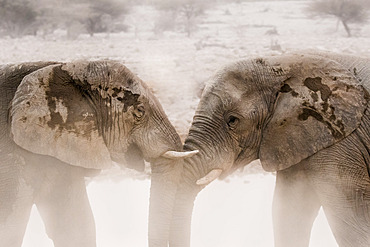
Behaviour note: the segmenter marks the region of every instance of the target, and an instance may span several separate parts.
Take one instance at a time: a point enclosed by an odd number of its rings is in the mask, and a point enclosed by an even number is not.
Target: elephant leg
[[[25,180],[22,173],[24,161],[21,157],[13,154],[1,154],[0,171],[0,245],[10,247],[20,247],[22,244],[33,203],[33,189]]]
[[[316,188],[315,188],[322,204],[324,211],[332,231],[339,246],[344,247],[354,246],[359,247],[370,247],[370,174],[368,168],[369,156],[369,152],[360,145],[356,147],[352,146],[357,141],[350,139],[342,142],[317,154],[313,159],[314,162],[320,164],[312,167],[309,172],[309,176]]]
[[[370,185],[367,190],[366,194],[359,190],[354,193],[352,199],[353,202],[345,204],[345,208],[338,207],[338,205],[346,200],[345,198],[339,198],[339,195],[332,194],[334,196],[338,196],[338,200],[325,201],[323,205],[324,211],[336,240],[339,246],[344,247],[366,247],[370,246]],[[365,200],[365,196],[367,197],[367,203]]]
[[[320,208],[320,203],[316,194],[306,177],[304,170],[301,169],[302,165],[297,165],[290,168],[277,172],[277,177],[273,203],[273,223],[275,243],[275,247],[305,247],[309,246],[309,242],[312,226]]]
[[[57,164],[52,166],[56,167],[53,171],[48,173],[48,180],[44,186],[47,190],[42,192],[36,200],[36,204],[40,214],[45,224],[46,231],[48,235],[53,241],[55,247],[96,247],[96,239],[95,224],[92,212],[88,198],[83,174],[81,172],[81,168],[74,167],[64,164]]]

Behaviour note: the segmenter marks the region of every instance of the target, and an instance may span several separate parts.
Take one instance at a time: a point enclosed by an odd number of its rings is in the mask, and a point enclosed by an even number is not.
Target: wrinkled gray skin
[[[161,157],[162,154],[170,150],[179,151],[183,148],[180,139],[174,128],[170,123],[157,100],[143,82],[120,63],[109,61],[99,61],[95,62],[80,61],[63,64],[38,62],[2,66],[0,73],[0,222],[0,246],[15,247],[21,246],[32,205],[36,205],[44,222],[47,233],[57,247],[91,247],[96,246],[95,225],[86,191],[84,177],[98,174],[100,170],[111,166],[112,160],[138,170],[144,170],[144,159],[151,162],[153,176],[151,191],[164,191],[163,187],[167,185],[172,188],[165,193],[174,195],[179,174],[170,178],[164,171],[171,170],[171,174],[175,174],[182,169],[182,161]],[[157,207],[163,194],[157,193],[150,200],[151,205],[150,218],[155,218],[158,210],[166,210],[166,206]],[[173,207],[169,204],[169,211]],[[149,228],[155,229],[156,225]]]
[[[220,71],[210,80],[205,88],[196,112],[184,147],[185,151],[199,149],[199,154],[185,161],[181,182],[179,186],[171,223],[170,246],[183,247],[190,247],[190,229],[193,204],[197,194],[206,185],[196,185],[197,181],[214,169],[222,169],[221,178],[256,159],[260,159],[265,171],[277,171],[277,178],[273,204],[273,220],[275,243],[276,247],[308,246],[313,222],[318,213],[319,207],[323,207],[333,233],[339,246],[370,247],[370,110],[368,104],[370,84],[370,60],[347,56],[325,54],[296,54],[242,61],[229,66]]]

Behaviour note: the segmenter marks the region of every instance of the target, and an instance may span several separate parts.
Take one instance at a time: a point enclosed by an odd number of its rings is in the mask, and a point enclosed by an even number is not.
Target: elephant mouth
[[[124,153],[111,153],[111,160],[126,167],[132,169],[142,172],[145,170],[145,166],[144,157],[142,152],[140,148],[135,144],[130,144],[128,147],[127,151]]]
[[[229,176],[229,175],[233,173],[237,170],[242,168],[258,158],[258,156],[256,152],[250,153],[246,152],[246,150],[244,149],[238,154],[232,165],[228,170],[223,172],[220,176],[219,178],[222,180]]]

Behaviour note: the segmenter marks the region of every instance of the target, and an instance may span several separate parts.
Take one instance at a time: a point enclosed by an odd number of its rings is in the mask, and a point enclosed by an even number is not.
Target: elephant
[[[56,247],[72,247],[77,246],[92,247],[96,246],[96,236],[94,219],[86,191],[85,177],[97,175],[100,170],[110,168],[114,162],[140,171],[144,171],[144,160],[150,162],[152,173],[151,191],[162,190],[163,186],[179,182],[167,175],[168,166],[181,172],[183,159],[192,156],[195,152],[182,152],[182,144],[179,136],[148,86],[120,62],[107,60],[93,61],[79,60],[72,62],[35,62],[4,65],[0,67],[0,194],[0,237],[2,246],[19,247],[22,243],[31,208],[35,204],[45,225],[46,231]],[[149,198],[153,209],[149,216],[155,219],[156,210],[163,210],[157,204],[161,201],[160,194]]]
[[[355,56],[325,52],[306,51],[280,55],[252,58],[232,63],[219,70],[207,81],[197,108],[184,145],[184,151],[200,150],[198,154],[184,161],[183,169],[175,197],[170,200],[175,200],[171,217],[167,211],[157,218],[170,218],[170,234],[167,240],[169,246],[184,247],[190,246],[191,220],[195,197],[204,187],[217,178],[223,178],[253,161],[259,159],[265,171],[276,172],[276,182],[272,208],[275,247],[308,246],[312,225],[322,206],[334,236],[339,246],[352,246],[361,247],[370,246],[370,109],[369,105],[370,79],[370,59]]]

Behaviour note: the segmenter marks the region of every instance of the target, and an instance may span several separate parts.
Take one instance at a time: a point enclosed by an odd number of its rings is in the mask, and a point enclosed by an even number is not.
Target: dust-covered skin
[[[112,161],[140,171],[144,170],[144,160],[151,162],[153,177],[151,190],[155,191],[164,186],[178,183],[179,175],[171,176],[182,170],[182,160],[187,154],[183,154],[180,138],[166,116],[160,104],[144,83],[119,62],[109,61],[78,61],[69,63],[29,63],[2,66],[0,73],[0,132],[0,233],[1,245],[12,247],[21,247],[22,241],[32,205],[36,204],[44,223],[48,235],[53,241],[55,246],[82,246],[87,247],[96,246],[94,218],[87,198],[84,177],[96,175],[102,169],[111,168]],[[151,196],[151,218],[155,217],[156,211],[164,209],[157,206],[160,198]],[[165,167],[171,167],[170,173],[162,172],[170,169]],[[171,193],[175,194],[176,186],[172,185],[174,189]]]
[[[275,237],[275,246],[283,247],[292,246],[308,246],[312,224],[321,205],[323,207],[336,240],[340,246],[359,246],[364,247],[370,245],[370,124],[370,115],[368,105],[368,92],[370,85],[370,60],[366,59],[327,53],[317,54],[310,52],[239,61],[217,72],[209,81],[203,92],[184,146],[185,150],[199,149],[199,155],[185,161],[182,179],[178,189],[171,225],[170,246],[190,246],[191,216],[194,201],[199,191],[219,176],[223,177],[256,159],[260,160],[265,171],[277,171],[277,179],[273,209],[273,217]]]

